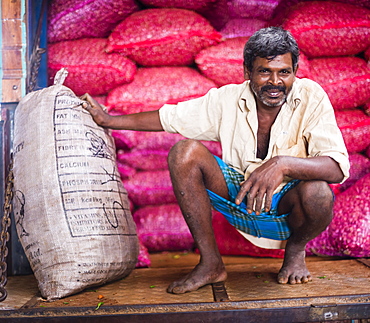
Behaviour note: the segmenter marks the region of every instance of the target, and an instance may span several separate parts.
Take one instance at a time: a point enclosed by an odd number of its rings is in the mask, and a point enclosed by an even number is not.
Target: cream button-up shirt
[[[326,93],[316,82],[308,79],[296,79],[292,88],[271,129],[269,146],[266,158],[262,160],[256,157],[257,149],[257,138],[258,122],[255,97],[249,86],[249,81],[239,84],[230,84],[217,89],[211,89],[205,96],[173,105],[167,104],[160,109],[160,119],[165,132],[180,133],[183,137],[201,140],[220,141],[222,148],[222,159],[230,166],[247,178],[260,165],[274,156],[283,155],[307,158],[317,156],[329,156],[338,163],[344,175],[343,182],[349,175],[349,164],[348,155],[341,132],[337,125],[333,108]],[[280,190],[290,179],[286,178],[276,191]]]
[[[160,119],[164,130],[170,133],[179,133],[188,138],[203,140],[220,141],[222,146],[222,159],[230,166],[247,178],[251,172],[269,159],[277,155],[285,155],[306,158],[317,156],[329,156],[337,162],[344,175],[343,181],[348,178],[350,165],[347,152],[342,135],[337,125],[332,106],[326,93],[317,83],[308,79],[301,79],[297,78],[271,129],[269,146],[266,158],[262,160],[256,157],[257,149],[257,136],[258,124],[256,102],[248,81],[237,85],[227,85],[217,89],[211,89],[205,96],[173,105],[166,104],[160,110]],[[243,236],[257,246],[264,248],[277,249],[285,247],[286,241],[281,241],[255,237],[238,230]],[[279,191],[290,179],[286,177],[283,182],[275,192]]]

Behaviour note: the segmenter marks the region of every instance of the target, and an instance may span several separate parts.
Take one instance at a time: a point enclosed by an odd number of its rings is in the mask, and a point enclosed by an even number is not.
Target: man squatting
[[[193,291],[205,285],[226,280],[227,273],[216,243],[212,225],[212,207],[220,212],[247,238],[257,245],[263,247],[285,248],[284,261],[277,277],[278,283],[303,284],[312,279],[305,263],[305,247],[308,242],[320,234],[331,222],[333,214],[333,194],[328,183],[341,183],[349,176],[348,154],[340,131],[336,123],[333,108],[325,91],[313,80],[296,78],[299,54],[298,45],[290,33],[278,27],[269,27],[257,31],[247,42],[244,48],[244,73],[246,81],[241,84],[232,84],[212,89],[204,96],[174,105],[166,104],[158,110],[127,115],[112,116],[104,112],[101,106],[87,94],[81,97],[86,101],[82,105],[90,113],[97,124],[105,128],[144,131],[165,131],[171,133],[179,133],[188,139],[176,143],[169,153],[168,162],[173,188],[179,205],[200,253],[200,260],[197,266],[183,278],[170,284],[167,291],[175,294]],[[222,146],[222,160],[212,155],[199,140],[220,141]]]

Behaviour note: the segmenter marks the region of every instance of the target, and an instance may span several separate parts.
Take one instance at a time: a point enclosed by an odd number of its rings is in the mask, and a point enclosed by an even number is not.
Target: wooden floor
[[[196,265],[199,259],[199,255],[192,253],[161,253],[151,255],[152,264],[150,268],[142,268],[136,269],[126,278],[61,299],[51,302],[47,302],[42,299],[37,288],[37,283],[33,275],[8,277],[7,289],[8,293],[7,299],[0,304],[0,310],[9,310],[15,313],[19,310],[30,309],[67,311],[68,313],[78,308],[88,308],[95,313],[108,308],[123,306],[131,311],[152,311],[156,308],[162,311],[180,311],[199,310],[203,307],[214,309],[226,309],[230,307],[244,309],[262,308],[267,306],[271,308],[312,306],[316,304],[349,304],[370,303],[370,268],[365,264],[354,259],[346,259],[311,257],[307,257],[307,265],[313,277],[313,281],[307,284],[291,285],[281,285],[276,282],[277,275],[282,263],[282,259],[266,258],[238,257],[233,256],[223,257],[228,273],[228,278],[225,285],[228,298],[226,302],[216,303],[212,286],[206,286],[194,292],[180,295],[167,294],[166,289],[169,284],[187,273]]]

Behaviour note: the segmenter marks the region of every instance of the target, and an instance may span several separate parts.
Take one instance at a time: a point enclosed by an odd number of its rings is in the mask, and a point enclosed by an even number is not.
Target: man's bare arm
[[[115,129],[126,130],[149,131],[162,131],[164,130],[160,122],[159,114],[158,110],[146,112],[124,115],[112,116],[105,112],[99,103],[95,100],[88,94],[85,94],[80,98],[85,101],[82,106],[91,114],[95,122],[99,125],[106,128]]]

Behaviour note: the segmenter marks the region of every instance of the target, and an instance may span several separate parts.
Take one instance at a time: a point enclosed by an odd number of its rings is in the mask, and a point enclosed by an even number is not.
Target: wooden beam
[[[22,0],[13,0],[11,1],[2,1],[1,6],[2,42],[1,49],[2,71],[2,95],[1,102],[18,102],[21,98],[23,84],[22,80],[25,76],[26,72],[23,70],[24,66],[22,62],[25,58],[23,55],[23,46],[27,46],[22,43],[22,23],[21,10]]]

